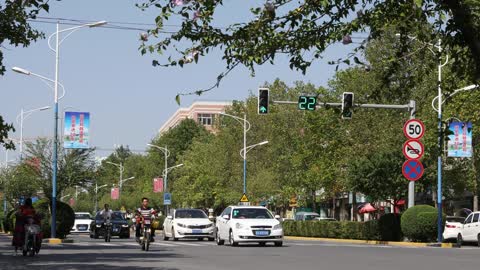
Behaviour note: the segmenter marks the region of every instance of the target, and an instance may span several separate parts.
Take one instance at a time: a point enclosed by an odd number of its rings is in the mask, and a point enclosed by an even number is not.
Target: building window
[[[213,115],[211,114],[198,114],[197,117],[197,122],[205,126],[209,126],[213,125]]]

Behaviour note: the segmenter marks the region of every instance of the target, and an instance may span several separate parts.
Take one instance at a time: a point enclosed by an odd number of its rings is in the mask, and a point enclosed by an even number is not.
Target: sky
[[[140,45],[139,37],[143,30],[120,30],[103,27],[93,28],[86,27],[77,31],[64,40],[60,47],[59,82],[65,86],[66,94],[59,102],[59,117],[63,117],[63,111],[81,111],[90,113],[90,142],[92,147],[97,147],[96,156],[107,156],[119,145],[127,145],[134,151],[144,151],[151,140],[157,136],[159,128],[180,106],[174,101],[177,93],[209,87],[215,83],[217,75],[226,68],[218,52],[200,59],[199,64],[167,68],[151,66],[152,60],[159,58],[153,54],[141,55],[138,49]],[[41,39],[26,48],[4,44],[4,64],[7,69],[6,75],[0,77],[0,113],[6,122],[13,123],[20,112],[54,104],[53,90],[36,77],[23,75],[11,71],[11,67],[20,67],[52,79],[55,74],[55,54],[48,47],[46,39]],[[226,77],[219,87],[201,96],[182,96],[181,107],[188,107],[196,100],[220,101],[243,100],[251,93],[256,93],[258,88],[266,82],[273,82],[277,77],[291,86],[296,81],[310,82],[318,86],[325,86],[334,75],[335,67],[327,64],[328,60],[334,60],[346,55],[350,48],[339,43],[330,47],[324,54],[325,58],[314,63],[305,76],[289,68],[288,58],[277,57],[274,65],[268,64],[257,68],[255,77],[244,67],[237,68]],[[39,17],[75,19],[89,21],[108,20],[110,26],[118,25],[144,28],[148,26],[119,24],[123,23],[152,24],[159,13],[155,7],[143,12],[134,5],[141,1],[123,0],[64,0],[50,2],[50,13],[42,12]],[[33,113],[24,119],[23,130],[24,140],[53,136],[54,114],[52,109]],[[235,21],[243,21],[250,16],[248,8],[265,1],[226,0],[218,18],[219,24]],[[31,26],[44,32],[47,37],[56,31],[55,23],[43,23],[34,21]],[[17,131],[8,135],[17,140],[20,136],[20,126],[14,122]],[[18,158],[18,151],[8,151],[8,161]],[[0,151],[0,161],[5,163],[6,153],[3,147]],[[59,119],[59,132],[62,126],[62,119]],[[72,26],[61,25],[60,30]]]

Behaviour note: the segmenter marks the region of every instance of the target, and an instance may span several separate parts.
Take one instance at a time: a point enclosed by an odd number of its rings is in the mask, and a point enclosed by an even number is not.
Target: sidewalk
[[[444,243],[440,244],[436,243],[430,243],[408,242],[400,242],[388,241],[366,240],[344,239],[326,238],[304,237],[289,236],[285,236],[285,239],[290,240],[316,241],[330,242],[343,243],[357,244],[376,245],[400,246],[409,247],[433,247],[450,248],[454,247],[452,243]]]

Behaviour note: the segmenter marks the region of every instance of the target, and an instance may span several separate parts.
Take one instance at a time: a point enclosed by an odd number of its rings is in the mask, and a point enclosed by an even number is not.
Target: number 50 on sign
[[[419,139],[424,136],[425,128],[423,122],[417,119],[411,119],[405,123],[403,130],[406,137],[410,139]]]

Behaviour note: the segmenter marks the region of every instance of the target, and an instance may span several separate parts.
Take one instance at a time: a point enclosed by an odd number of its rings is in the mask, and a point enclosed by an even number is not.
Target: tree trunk
[[[314,189],[312,192],[312,210],[313,212],[317,212],[316,201],[316,194]]]
[[[357,219],[356,214],[357,216],[356,201],[356,193],[354,192],[352,192],[352,200],[351,217],[351,221],[356,221]]]

